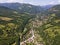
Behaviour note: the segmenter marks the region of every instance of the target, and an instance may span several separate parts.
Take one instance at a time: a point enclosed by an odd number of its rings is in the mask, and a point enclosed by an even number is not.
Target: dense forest
[[[36,6],[28,4],[21,4],[17,3],[13,3],[9,4],[9,3],[4,4],[6,3],[2,4],[4,3],[0,4],[0,45],[60,45],[60,5],[56,5],[52,6],[51,7],[46,9],[40,6]]]

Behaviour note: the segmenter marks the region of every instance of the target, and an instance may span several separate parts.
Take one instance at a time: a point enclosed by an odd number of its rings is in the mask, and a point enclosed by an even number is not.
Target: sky
[[[35,5],[41,5],[39,6],[46,5],[50,5],[48,4],[52,5],[56,4],[60,4],[60,0],[0,0],[0,3],[13,3],[17,2],[22,3],[27,3]]]

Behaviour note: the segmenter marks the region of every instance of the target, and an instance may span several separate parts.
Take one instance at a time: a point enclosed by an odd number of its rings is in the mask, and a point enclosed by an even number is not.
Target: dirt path
[[[28,40],[28,42],[32,42],[33,41],[34,43],[34,36],[35,38],[33,29],[32,27],[31,31],[32,35],[33,36],[24,41],[19,44],[21,45],[27,42]]]

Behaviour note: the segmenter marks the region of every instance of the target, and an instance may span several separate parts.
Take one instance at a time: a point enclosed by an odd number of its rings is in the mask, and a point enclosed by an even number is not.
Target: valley
[[[55,5],[51,6],[51,5],[46,8],[45,7],[47,6],[43,7],[45,6],[40,7],[42,6],[37,6],[29,4],[14,3],[1,3],[0,6],[0,45],[60,45],[60,5]]]

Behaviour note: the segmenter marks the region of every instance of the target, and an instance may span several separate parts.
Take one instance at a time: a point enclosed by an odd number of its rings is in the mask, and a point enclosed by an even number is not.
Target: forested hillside
[[[7,4],[2,3],[1,5],[0,3],[0,45],[60,45],[60,5],[55,5],[51,7],[48,8],[50,9],[42,9],[45,7],[41,8],[40,6],[36,6],[28,4],[10,3],[12,4],[8,3],[5,3]]]
[[[39,15],[36,15],[36,17],[34,19],[32,19],[32,21],[27,25],[28,26],[28,28],[27,27],[25,27],[25,30],[29,30],[29,31],[26,31],[26,33],[23,34],[23,38],[22,38],[24,41],[21,42],[21,44],[23,44],[23,45],[26,44],[26,45],[29,45],[30,44],[30,45],[60,45],[60,13],[59,12],[60,10],[59,11],[54,11],[54,10],[58,10],[58,7],[59,7],[58,5],[55,6],[51,8],[49,10],[47,10],[45,14],[43,14],[44,12]],[[49,11],[47,12],[47,11]],[[57,6],[58,6],[58,7]],[[52,10],[51,9],[52,9]],[[46,14],[47,13],[47,14]],[[33,31],[32,31],[33,30]],[[33,33],[32,33],[33,32]]]
[[[27,14],[23,13],[25,14],[21,14],[14,10],[10,9],[6,7],[1,6],[0,9],[0,45],[12,45],[12,44],[17,42],[17,41],[20,37],[20,36],[23,31],[26,24],[28,24],[28,21],[34,17],[33,15]],[[19,35],[19,36],[18,37],[18,35]]]
[[[44,9],[39,6],[37,6],[29,4],[26,4],[22,3],[24,4],[20,3],[0,3],[0,6],[4,6],[15,10],[21,13],[24,13],[35,14],[39,13]]]

